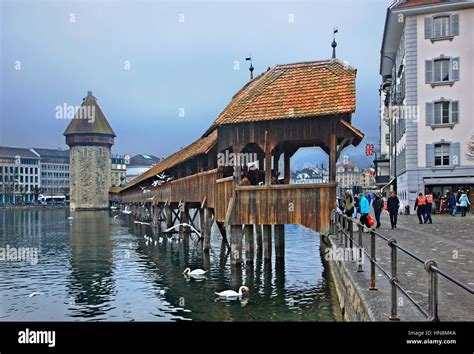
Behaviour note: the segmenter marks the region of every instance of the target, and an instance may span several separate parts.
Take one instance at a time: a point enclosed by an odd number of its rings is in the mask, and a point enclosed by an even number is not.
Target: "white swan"
[[[186,268],[183,273],[184,275],[189,276],[195,278],[199,278],[205,276],[205,274],[208,272],[202,269],[195,269],[191,271],[191,269],[190,268]]]
[[[234,290],[228,290],[220,292],[221,293],[215,292],[216,296],[217,294],[220,298],[224,298],[228,300],[236,300],[242,298],[242,297],[244,294],[242,291],[242,290],[246,292],[247,293],[249,292],[249,288],[245,286],[241,286],[239,289],[239,292],[235,292]]]

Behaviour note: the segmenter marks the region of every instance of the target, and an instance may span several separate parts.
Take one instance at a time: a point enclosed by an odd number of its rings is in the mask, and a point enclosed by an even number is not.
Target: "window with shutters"
[[[433,130],[437,126],[445,126],[453,128],[454,124],[459,123],[459,101],[454,101],[446,100],[442,100],[433,102],[426,104],[426,124],[433,127]]]
[[[441,57],[430,60],[425,60],[425,82],[431,84],[432,86],[443,85],[452,85],[456,81],[460,80],[460,58],[458,57],[452,58],[441,55]]]
[[[432,41],[445,40],[452,40],[455,36],[459,35],[459,14],[439,14],[434,16],[425,18],[425,38]]]
[[[434,151],[434,165],[437,166],[449,166],[450,164],[450,144],[435,144]]]

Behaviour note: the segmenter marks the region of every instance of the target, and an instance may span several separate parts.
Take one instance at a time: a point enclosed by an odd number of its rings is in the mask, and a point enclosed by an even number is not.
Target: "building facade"
[[[343,162],[336,164],[336,179],[339,188],[344,189],[350,189],[360,186],[360,182],[361,170],[351,162],[349,156],[343,156]]]
[[[38,156],[28,149],[22,148],[4,147],[0,147],[0,204],[14,204],[31,203],[35,201],[40,189],[40,160]]]
[[[438,208],[440,198],[448,192],[467,192],[471,197],[474,186],[474,162],[467,158],[468,144],[474,131],[474,2],[457,0],[406,0],[396,2],[388,9],[382,46],[380,71],[382,78],[381,92],[382,102],[381,126],[385,124],[389,131],[388,152],[390,163],[391,188],[397,191],[402,204],[413,206],[417,193],[428,191],[433,192]],[[387,142],[386,136],[381,135],[381,146]]]
[[[111,187],[120,187],[125,185],[128,158],[126,156],[116,155],[111,157]]]
[[[29,149],[40,158],[41,171],[40,180],[41,194],[48,196],[64,196],[67,198],[69,195],[69,150],[38,148]]]
[[[126,173],[126,183],[127,183],[150,169],[153,166],[160,162],[161,160],[160,158],[152,155],[146,154],[139,154],[130,158]]]
[[[70,210],[97,210],[109,208],[109,190],[111,186],[111,147],[114,142],[115,134],[97,103],[97,99],[89,91],[82,104],[80,109],[70,123],[65,131],[66,143],[70,148]],[[83,112],[88,112],[91,116],[87,116]]]

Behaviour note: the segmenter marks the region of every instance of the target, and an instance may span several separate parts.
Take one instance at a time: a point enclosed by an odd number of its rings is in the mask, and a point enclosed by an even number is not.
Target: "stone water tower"
[[[90,90],[65,131],[66,143],[70,148],[70,210],[94,210],[107,209],[109,205],[109,190],[111,186],[111,147],[114,143],[115,134],[97,103],[96,99]]]

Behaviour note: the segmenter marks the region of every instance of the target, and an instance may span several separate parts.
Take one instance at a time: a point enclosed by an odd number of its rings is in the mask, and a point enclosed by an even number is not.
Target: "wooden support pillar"
[[[253,263],[254,261],[254,234],[253,225],[245,225],[244,228],[245,239],[246,253],[246,263]]]
[[[171,208],[169,205],[166,205],[165,208],[166,226],[167,230],[168,229],[173,226],[173,216]]]
[[[199,212],[200,216],[201,239],[204,253],[209,253],[210,247],[211,233],[213,220],[212,215],[213,217],[212,212],[210,208],[200,208]]]
[[[264,225],[262,226],[263,238],[263,248],[264,248],[263,252],[265,260],[265,261],[270,260],[271,260],[272,252],[272,229],[271,225]]]
[[[220,222],[216,221],[216,223],[221,234],[223,239],[223,241],[227,246],[228,250],[231,247],[228,241],[226,228],[225,227],[223,222]]]
[[[256,240],[257,252],[257,258],[261,258],[262,254],[262,249],[263,251],[262,244],[262,225],[255,225]]]
[[[289,153],[285,151],[284,156],[284,183],[286,184],[290,184],[291,176],[291,170],[290,161],[291,157]]]
[[[331,133],[330,137],[329,156],[329,182],[331,183],[335,183],[336,181],[336,174],[337,152],[337,146],[336,135],[335,133]]]
[[[234,181],[236,185],[240,185],[241,181],[241,167],[239,162],[234,168]]]
[[[271,162],[272,158],[271,151],[266,151],[265,154],[265,185],[271,185],[271,170],[272,170],[271,166]]]
[[[241,264],[242,262],[242,225],[231,225],[231,263],[234,264]]]
[[[279,163],[280,154],[281,153],[277,152],[272,156],[273,165],[273,169],[275,173],[276,179],[278,181]]]
[[[151,217],[152,221],[151,223],[152,227],[157,228],[159,225],[158,217],[159,213],[158,211],[159,209],[158,205],[152,205],[151,208]]]
[[[284,258],[285,254],[285,234],[284,225],[275,225],[274,227],[275,239],[275,252],[276,258]]]
[[[187,203],[182,203],[184,204],[180,205],[179,213],[180,217],[179,216],[180,222],[181,223],[189,223],[189,207],[185,204]],[[187,226],[180,226],[179,229],[180,235],[182,236],[186,233],[190,233],[190,228]]]

